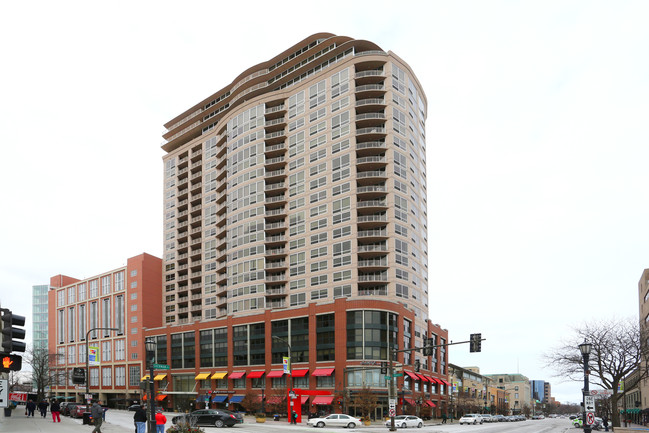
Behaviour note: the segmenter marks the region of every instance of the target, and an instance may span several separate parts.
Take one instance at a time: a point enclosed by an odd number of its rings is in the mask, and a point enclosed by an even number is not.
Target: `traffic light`
[[[433,354],[433,348],[431,347],[432,343],[433,340],[426,337],[424,337],[423,340],[423,347],[422,354],[425,356],[432,356]]]
[[[18,355],[10,354],[0,354],[0,372],[20,371],[22,367],[22,357]]]
[[[381,362],[380,374],[386,375],[388,372],[388,367],[387,362]]]
[[[2,347],[5,352],[9,353],[14,351],[19,352],[24,352],[26,349],[26,344],[23,342],[13,340],[15,339],[25,339],[25,330],[14,326],[25,326],[25,317],[14,314],[9,309],[2,309],[2,315],[1,319],[3,323],[2,332]]]
[[[419,372],[421,367],[420,360],[418,359],[416,359],[414,364],[414,368],[415,372]]]
[[[470,352],[481,352],[481,333],[477,333],[475,334],[471,334],[470,337]]]

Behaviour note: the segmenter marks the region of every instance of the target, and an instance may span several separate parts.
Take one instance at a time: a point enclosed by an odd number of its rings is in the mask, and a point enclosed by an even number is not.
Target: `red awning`
[[[265,373],[265,371],[253,371],[248,373],[247,377],[253,379],[257,378],[261,378]]]
[[[416,404],[415,400],[410,398],[403,398],[404,402],[408,403],[407,404],[415,406]]]
[[[419,380],[419,377],[414,373],[407,371],[405,371],[406,374],[414,380]]]
[[[419,378],[424,382],[429,382],[429,380],[425,377],[427,376],[421,375],[423,374],[416,373]]]
[[[232,379],[239,379],[243,377],[246,373],[244,372],[234,372],[230,374],[229,373],[229,378]]]
[[[274,378],[281,377],[284,375],[284,371],[282,370],[271,370],[267,375],[268,378]]]
[[[301,403],[302,405],[306,403],[308,401],[309,397],[309,396],[302,395],[301,398]]]
[[[441,381],[436,378],[430,376],[426,376],[429,380],[431,383],[438,384],[444,384]]]
[[[317,405],[329,405],[332,403],[334,396],[332,395],[318,395],[313,399],[312,404]]]
[[[309,369],[295,369],[297,370],[292,370],[292,376],[295,377],[304,377],[308,373]]]
[[[434,408],[435,407],[437,406],[430,400],[426,400],[425,403],[429,406]]]
[[[273,395],[275,396],[271,396],[267,397],[266,402],[266,403],[271,404],[277,404],[282,402],[284,397],[283,396]]]
[[[443,382],[442,383],[448,386],[451,386],[450,383],[443,379],[439,379]]]
[[[167,399],[167,395],[160,394],[156,396],[156,401],[161,401],[165,399],[166,397]]]
[[[334,370],[334,368],[324,368],[322,369],[316,369],[312,374],[312,376],[331,376]]]

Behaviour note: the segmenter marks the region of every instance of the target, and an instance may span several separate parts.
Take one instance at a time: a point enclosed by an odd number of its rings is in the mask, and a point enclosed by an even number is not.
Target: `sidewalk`
[[[61,416],[61,422],[54,423],[49,411],[46,418],[36,415],[33,417],[27,417],[19,410],[14,410],[11,417],[6,417],[0,411],[0,432],[15,433],[69,433],[75,431],[83,431],[87,433],[91,432],[93,427],[86,425],[82,425],[81,419],[74,419],[67,417]],[[131,433],[135,430],[133,428],[127,429],[124,427],[105,422],[101,427],[102,433]]]

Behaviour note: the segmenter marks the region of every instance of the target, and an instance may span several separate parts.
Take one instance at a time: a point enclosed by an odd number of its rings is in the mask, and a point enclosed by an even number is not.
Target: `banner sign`
[[[88,355],[89,365],[92,366],[98,366],[100,365],[99,358],[99,347],[95,346],[89,346],[88,349]]]

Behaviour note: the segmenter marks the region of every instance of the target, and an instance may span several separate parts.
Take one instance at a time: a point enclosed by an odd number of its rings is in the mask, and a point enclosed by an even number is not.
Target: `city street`
[[[528,433],[563,433],[571,431],[580,431],[573,428],[568,419],[545,419],[540,420],[506,423],[486,423],[482,425],[460,425],[456,423],[443,425],[437,421],[428,423],[421,429],[415,429],[415,431],[426,433],[461,432],[482,433],[498,433],[505,432]],[[13,416],[6,418],[0,413],[0,432],[23,433],[55,433],[90,432],[92,427],[82,425],[81,420],[62,416],[61,423],[53,423],[49,412],[47,418],[38,417],[28,418],[14,410]],[[256,423],[253,417],[246,417],[245,423],[226,430],[233,433],[251,433],[292,431],[299,432],[312,431],[320,433],[356,431],[389,431],[382,423],[375,422],[370,426],[364,426],[350,430],[339,428],[332,428],[316,429],[305,425],[290,425],[285,421],[274,422],[270,417],[265,423]],[[102,425],[102,433],[134,433],[133,418],[133,412],[117,410],[109,410],[107,414],[107,422]],[[204,427],[205,433],[216,433],[218,429],[214,427]],[[168,420],[166,428],[171,426],[172,413],[166,413]]]

